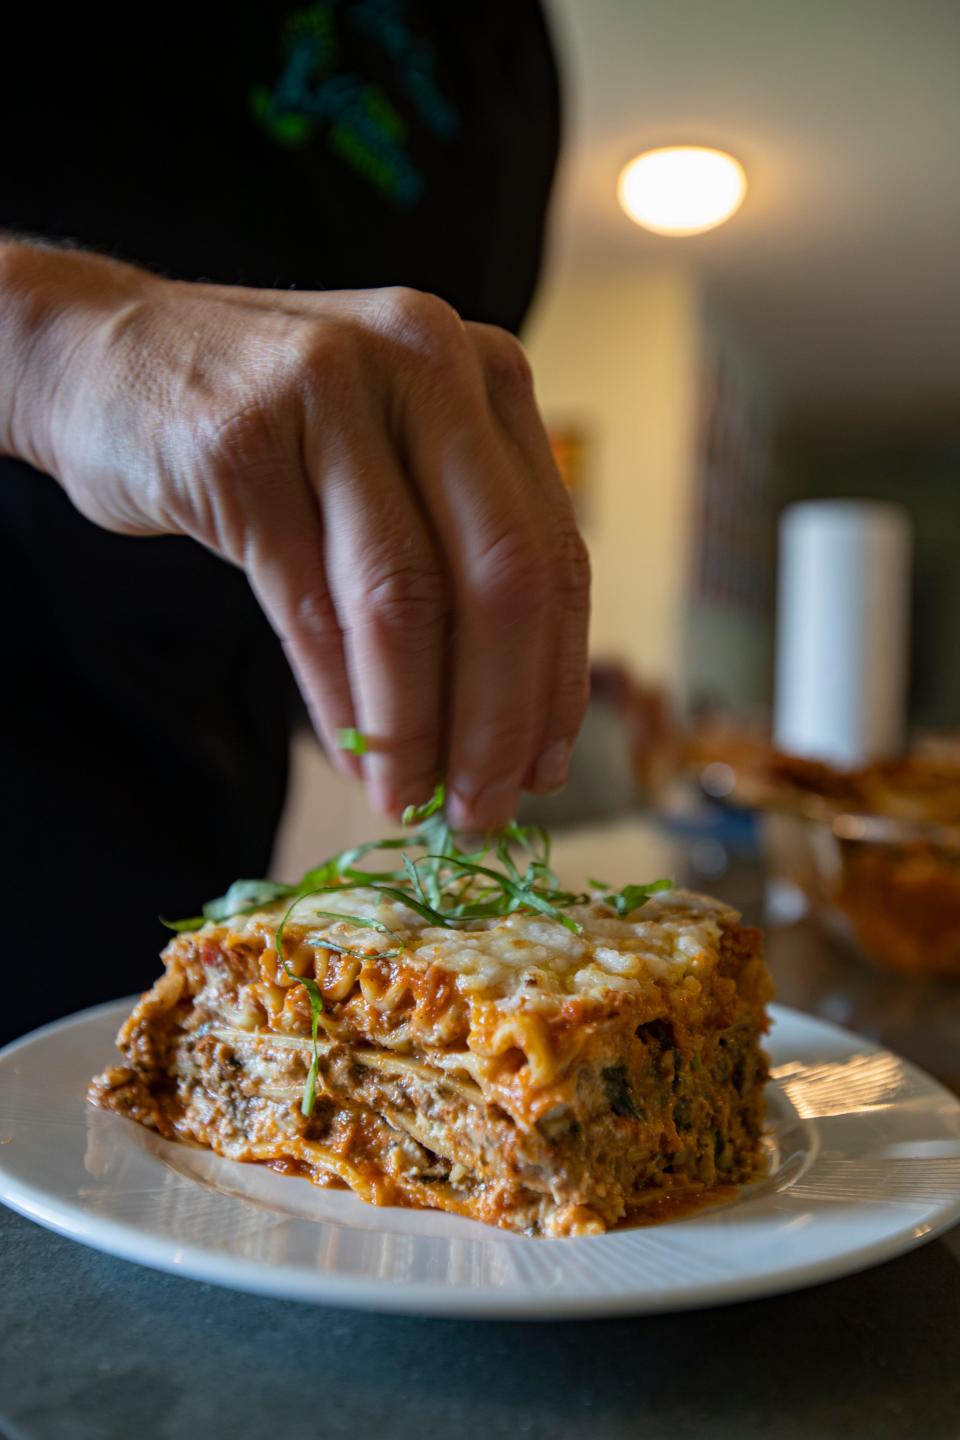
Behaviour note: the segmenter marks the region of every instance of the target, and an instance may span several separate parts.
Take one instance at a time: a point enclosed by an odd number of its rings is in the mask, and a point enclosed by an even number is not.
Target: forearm
[[[136,298],[151,277],[133,267],[99,256],[0,233],[0,454],[24,460],[36,468],[61,479],[56,444],[58,410],[65,404],[63,383],[72,359],[90,327]]]

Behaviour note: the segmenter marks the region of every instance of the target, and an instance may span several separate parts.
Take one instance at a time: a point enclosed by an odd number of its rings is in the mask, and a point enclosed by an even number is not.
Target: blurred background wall
[[[541,401],[555,430],[579,436],[583,450],[575,493],[583,527],[589,534],[595,586],[592,638],[597,652],[620,656],[652,678],[669,685],[680,684],[683,673],[682,637],[695,466],[694,452],[702,322],[700,290],[692,275],[669,268],[622,265],[610,272],[579,265],[550,279],[525,338]]]

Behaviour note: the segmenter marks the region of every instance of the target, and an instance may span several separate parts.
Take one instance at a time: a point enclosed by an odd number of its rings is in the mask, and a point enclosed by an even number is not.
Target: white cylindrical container
[[[813,501],[796,504],[785,510],[780,527],[775,710],[774,735],[778,748],[846,768],[901,751],[905,740],[910,576],[912,543],[909,517],[900,507],[882,502]]]

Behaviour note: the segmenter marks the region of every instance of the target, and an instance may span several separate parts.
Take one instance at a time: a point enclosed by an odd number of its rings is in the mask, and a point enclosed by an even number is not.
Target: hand
[[[244,569],[292,664],[318,732],[342,768],[365,775],[375,804],[390,815],[428,796],[437,778],[446,774],[452,822],[481,829],[503,823],[514,813],[522,787],[544,793],[561,787],[587,699],[588,561],[536,407],[530,370],[518,342],[498,328],[464,322],[439,298],[404,289],[321,293],[279,292],[166,281],[95,256],[13,247],[22,253],[6,267],[29,300],[18,308],[19,354],[30,353],[10,447],[54,475],[83,514],[110,530],[132,535],[186,534]],[[336,731],[351,725],[367,734],[370,751],[361,761],[336,750]]]

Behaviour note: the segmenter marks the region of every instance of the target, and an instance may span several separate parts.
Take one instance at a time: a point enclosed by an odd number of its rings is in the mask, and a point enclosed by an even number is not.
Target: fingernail
[[[326,745],[327,754],[334,768],[345,777],[362,780],[364,775],[362,763],[358,757],[343,751],[334,745]]]
[[[368,779],[368,797],[373,808],[384,817],[395,820],[399,818],[402,808],[398,803],[395,788],[380,777]]]
[[[455,786],[448,800],[447,813],[451,824],[457,828],[488,829],[504,825],[514,817],[520,788],[519,776],[513,776],[492,782],[474,795],[466,795]]]
[[[557,793],[566,784],[573,746],[569,741],[560,740],[552,743],[543,751],[536,763],[530,788],[537,793],[546,794]]]
[[[409,806],[420,806],[429,800],[437,782],[435,774],[431,773],[418,781],[402,781],[372,780],[371,785],[378,806],[382,812],[397,820]]]

